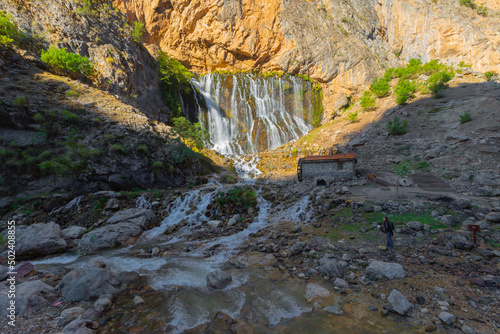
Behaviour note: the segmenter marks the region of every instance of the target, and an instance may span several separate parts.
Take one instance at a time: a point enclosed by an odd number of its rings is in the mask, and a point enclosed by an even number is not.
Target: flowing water
[[[320,103],[320,97],[309,82],[295,76],[271,77],[264,77],[251,74],[238,73],[233,75],[219,74],[208,74],[201,77],[197,81],[193,81],[193,85],[200,91],[203,102],[198,104],[199,108],[198,118],[210,134],[210,139],[213,149],[225,155],[232,155],[251,154],[278,147],[286,143],[294,140],[307,133],[313,128],[312,123],[317,124],[321,119],[321,108],[316,108]]]

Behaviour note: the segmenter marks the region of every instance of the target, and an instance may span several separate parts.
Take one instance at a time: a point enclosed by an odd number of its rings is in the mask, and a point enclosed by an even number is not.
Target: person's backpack
[[[388,231],[390,232],[394,231],[395,227],[393,222],[392,221],[388,221]]]

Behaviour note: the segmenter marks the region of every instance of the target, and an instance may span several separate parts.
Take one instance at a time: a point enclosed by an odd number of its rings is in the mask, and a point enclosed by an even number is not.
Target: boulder
[[[78,249],[84,252],[93,252],[98,250],[117,247],[123,244],[131,243],[140,235],[146,230],[153,228],[157,224],[158,220],[153,211],[148,209],[137,208],[119,211],[108,220],[105,226],[100,227],[84,235],[78,245]]]
[[[55,319],[58,321],[58,325],[62,327],[66,326],[68,324],[85,312],[85,311],[86,310],[81,307],[72,307],[61,312],[60,316]]]
[[[329,313],[337,315],[342,315],[346,313],[340,308],[335,306],[328,306],[323,308],[323,311],[325,311]]]
[[[344,277],[345,271],[346,266],[347,268],[347,263],[343,261],[338,261],[334,259],[326,257],[325,257],[320,260],[320,267],[318,268],[322,275],[325,275],[331,277],[337,277],[341,278]]]
[[[80,238],[86,233],[87,229],[83,227],[79,226],[72,226],[61,231],[64,238],[65,239],[78,239]]]
[[[331,295],[332,293],[327,289],[320,285],[316,283],[308,283],[306,287],[306,299],[309,303],[310,302],[316,298],[321,297],[326,297]]]
[[[492,212],[485,216],[485,218],[486,220],[493,223],[500,223],[500,212]]]
[[[30,274],[35,272],[35,268],[34,265],[29,262],[23,262],[17,266],[14,271],[16,274],[15,273],[16,278],[21,278],[26,276]]]
[[[232,280],[232,276],[229,274],[225,272],[220,270],[216,270],[211,272],[206,276],[207,286],[216,289],[222,289],[228,285]]]
[[[62,333],[67,334],[95,334],[97,330],[94,330],[88,327],[92,326],[92,322],[85,320],[80,319],[76,319],[63,328]]]
[[[20,283],[16,288],[15,311],[19,317],[28,316],[35,313],[49,305],[49,302],[44,298],[53,292],[53,288],[39,280],[35,281],[32,281]],[[0,314],[5,315],[9,314],[7,308],[11,300],[8,296],[8,290],[0,291]]]
[[[440,222],[445,225],[449,227],[452,227],[456,225],[458,221],[458,220],[455,216],[449,215],[443,215]]]
[[[87,268],[83,269],[77,269],[70,272],[64,276],[56,287],[62,294],[64,302],[73,301],[90,300],[98,297],[102,294],[109,294],[114,296],[119,292],[118,289],[120,282],[111,272],[101,268]]]
[[[208,224],[211,228],[215,228],[222,224],[223,223],[219,220],[210,220],[209,222],[208,220]]]
[[[412,305],[402,293],[395,289],[393,289],[388,298],[388,300],[394,311],[400,314],[401,315],[405,315],[411,309]]]
[[[107,225],[121,223],[125,222],[133,224],[139,226],[144,230],[148,230],[156,226],[158,222],[157,218],[153,211],[149,209],[139,208],[133,208],[120,211],[114,214],[106,223]]]
[[[457,319],[455,316],[447,312],[441,312],[438,316],[438,318],[446,324],[449,325],[453,324]]]
[[[407,227],[417,231],[419,231],[423,229],[423,224],[421,222],[417,221],[411,221],[407,223]]]
[[[366,276],[373,276],[377,278],[377,279],[384,278],[392,279],[398,277],[405,277],[406,273],[404,269],[400,264],[394,263],[390,263],[379,261],[372,261],[366,270]]]
[[[477,334],[477,333],[474,329],[469,326],[465,324],[461,327],[462,332],[465,334]]]
[[[49,255],[63,251],[68,246],[62,235],[61,230],[59,225],[53,222],[45,224],[34,224],[27,226],[22,225],[17,227],[16,232],[16,255],[18,259],[28,258]]]
[[[475,247],[474,246],[473,243],[469,242],[469,241],[465,236],[458,234],[457,234],[452,237],[452,241],[455,248],[462,250],[470,250]]]
[[[108,298],[99,298],[94,304],[94,308],[100,312],[104,312],[110,309],[112,305],[112,303],[110,299]]]

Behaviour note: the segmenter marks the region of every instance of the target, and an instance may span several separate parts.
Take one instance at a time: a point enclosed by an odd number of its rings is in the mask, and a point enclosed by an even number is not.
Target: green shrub
[[[51,157],[51,156],[53,152],[52,150],[46,150],[41,153],[40,153],[36,159],[39,161],[44,161]]]
[[[23,35],[18,29],[17,24],[15,23],[11,14],[4,11],[0,11],[0,44],[5,44],[3,45],[9,46],[12,44],[19,44],[20,40],[22,39]]]
[[[145,145],[139,145],[137,148],[137,152],[145,154],[147,153],[147,146]]]
[[[491,81],[493,77],[494,77],[498,74],[494,71],[488,71],[484,73],[484,75],[487,81]]]
[[[358,117],[359,111],[355,111],[357,112],[353,112],[347,115],[347,119],[349,122],[350,123],[355,123],[359,121]]]
[[[365,111],[369,110],[374,108],[376,104],[376,99],[372,94],[370,91],[366,90],[360,99],[360,104]]]
[[[459,116],[459,120],[461,124],[468,122],[472,120],[471,114],[469,112],[465,112],[465,113]]]
[[[77,115],[70,112],[66,110],[63,110],[58,113],[61,114],[65,120],[71,123],[77,123],[80,119],[81,118]]]
[[[459,61],[458,67],[467,67],[469,68],[473,66],[470,64],[468,64],[463,61],[461,61],[460,63]]]
[[[164,167],[164,166],[163,162],[159,161],[154,161],[152,165],[155,170],[163,169]]]
[[[418,161],[420,162],[415,162],[413,168],[416,170],[429,170],[430,168],[430,164],[428,162],[424,161]]]
[[[12,104],[17,107],[22,107],[27,106],[28,103],[26,98],[24,96],[20,95],[14,100]]]
[[[87,57],[83,57],[78,54],[67,52],[66,49],[60,49],[52,45],[47,51],[42,51],[41,56],[41,60],[48,64],[56,71],[69,76],[76,77],[79,75],[83,75],[89,78],[93,73],[93,64]]]
[[[177,117],[172,120],[173,124],[172,129],[176,132],[183,138],[187,145],[191,147],[195,147],[199,149],[203,148],[205,142],[208,142],[209,138],[208,132],[206,130],[202,129],[199,123],[192,123],[184,117]]]
[[[488,10],[486,6],[479,5],[476,10],[479,15],[484,16],[488,16]]]
[[[413,82],[409,80],[404,79],[400,79],[394,89],[394,92],[396,96],[396,100],[397,104],[402,105],[407,103],[408,99],[410,99],[414,97],[414,93],[416,92],[417,88],[416,84]]]
[[[33,116],[33,120],[38,123],[42,123],[45,122],[45,118],[39,113],[37,113]]]
[[[255,207],[257,204],[257,197],[254,190],[249,187],[235,187],[230,189],[226,192],[219,192],[217,199],[216,198],[217,205],[221,205],[228,204],[233,205],[239,207]]]
[[[388,122],[386,128],[388,132],[392,135],[399,135],[406,134],[407,132],[407,121],[406,119],[402,121],[401,121],[399,117],[395,116],[393,119]]]
[[[77,9],[77,13],[81,15],[85,15],[92,16],[96,15],[98,13],[98,9],[100,5],[106,2],[106,0],[75,0],[75,2],[80,4],[82,6],[81,7]]]
[[[381,98],[387,96],[389,92],[390,88],[390,80],[386,80],[385,78],[375,78],[371,84],[370,87],[371,91],[378,97]]]
[[[459,0],[460,5],[471,8],[472,9],[476,9],[477,6],[474,0]]]
[[[43,111],[43,114],[47,117],[54,117],[56,116],[56,112],[51,110],[47,110]]]
[[[116,136],[113,134],[106,134],[105,137],[106,140],[111,141],[116,139]]]
[[[444,71],[438,72],[431,75],[427,81],[427,83],[428,87],[432,94],[435,98],[439,98],[444,96],[444,92],[447,87],[447,82],[449,82],[453,77],[454,73],[450,71]]]
[[[119,153],[123,154],[126,153],[126,150],[121,146],[117,144],[112,145],[109,149],[111,151],[109,152],[115,153]]]
[[[181,93],[191,89],[190,86],[190,81],[193,77],[193,74],[188,71],[179,61],[160,51],[158,56],[159,76],[161,86],[164,100],[174,113],[175,116],[181,116],[182,113],[180,99]]]
[[[94,158],[98,157],[102,155],[102,151],[99,149],[91,149],[89,152],[89,154],[90,158]]]
[[[75,97],[79,97],[81,94],[79,92],[71,90],[70,90],[65,93],[67,98]]]
[[[134,27],[131,34],[132,38],[133,41],[137,42],[141,42],[144,32],[145,32],[143,23],[138,21],[135,21],[134,23]]]
[[[7,155],[8,153],[7,149],[3,148],[5,147],[0,147],[0,157],[3,157]]]

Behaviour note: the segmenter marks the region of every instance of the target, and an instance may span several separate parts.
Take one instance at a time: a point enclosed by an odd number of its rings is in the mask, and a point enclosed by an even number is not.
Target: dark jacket
[[[389,220],[385,220],[387,221],[383,221],[383,223],[381,227],[381,231],[385,233],[387,232],[391,232],[391,235],[393,235],[393,231],[390,227]]]

